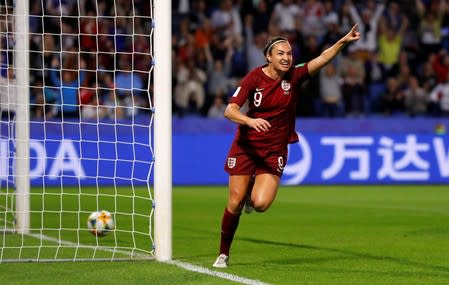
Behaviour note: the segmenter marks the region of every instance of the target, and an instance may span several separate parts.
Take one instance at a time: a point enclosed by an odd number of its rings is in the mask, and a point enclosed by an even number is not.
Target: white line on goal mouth
[[[57,243],[61,245],[65,245],[82,248],[86,248],[108,252],[114,253],[121,254],[128,256],[131,258],[140,259],[154,259],[154,257],[148,254],[145,254],[117,249],[113,247],[95,246],[80,244],[82,243],[77,243],[66,241],[40,234],[26,234],[26,235],[37,239],[49,241]],[[83,258],[86,260],[93,261],[98,260],[97,258]],[[115,258],[107,258],[107,260],[115,260]]]
[[[192,264],[180,261],[174,260],[164,263],[175,265],[183,269],[194,272],[208,275],[236,282],[243,284],[252,285],[271,285],[258,280],[250,279],[232,274],[218,271],[211,270],[207,268]],[[109,252],[113,252],[125,255],[133,256],[137,258],[147,259],[151,260],[155,260],[152,256],[144,254],[121,250],[117,250],[109,247],[104,247],[85,245],[68,241],[66,241],[39,234],[28,234],[26,235],[35,238],[53,242],[64,245],[76,246],[86,248],[90,248],[103,251]],[[99,260],[97,261],[111,260],[111,258],[93,259],[77,259],[77,261],[86,261]],[[60,260],[58,261],[73,261],[73,259],[66,259],[64,260]],[[49,261],[53,262],[58,260],[42,260],[43,261]],[[129,260],[125,259],[117,258],[116,260]]]

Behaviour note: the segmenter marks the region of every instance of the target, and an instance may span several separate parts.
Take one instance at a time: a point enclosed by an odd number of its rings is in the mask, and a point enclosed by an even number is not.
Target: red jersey
[[[229,101],[229,103],[234,103],[241,106],[248,100],[248,108],[247,116],[251,118],[262,118],[268,121],[272,127],[269,130],[260,132],[245,125],[239,125],[235,138],[235,142],[244,147],[247,147],[260,154],[270,151],[276,151],[285,149],[288,144],[298,141],[298,137],[295,131],[296,105],[297,97],[301,85],[305,80],[310,78],[308,71],[307,64],[301,64],[291,68],[282,78],[275,80],[269,77],[262,71],[262,67],[258,67],[246,75]]]

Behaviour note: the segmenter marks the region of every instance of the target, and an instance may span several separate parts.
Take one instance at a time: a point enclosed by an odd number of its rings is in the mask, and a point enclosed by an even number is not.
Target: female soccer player
[[[239,125],[236,135],[228,154],[225,165],[225,169],[229,175],[229,193],[227,205],[222,218],[220,252],[213,266],[219,268],[228,267],[230,247],[239,222],[241,212],[245,204],[245,211],[249,212],[253,208],[258,212],[263,212],[267,210],[275,199],[287,157],[287,144],[298,141],[298,137],[295,131],[295,123],[296,103],[301,83],[316,73],[336,56],[346,45],[359,39],[361,34],[357,31],[357,25],[354,25],[349,32],[332,46],[322,52],[319,56],[304,64],[292,66],[292,49],[287,39],[283,37],[275,37],[269,40],[263,51],[267,61],[266,65],[256,68],[244,77],[230,100],[224,113],[225,117]],[[240,110],[241,106],[248,100],[248,112],[244,115]]]

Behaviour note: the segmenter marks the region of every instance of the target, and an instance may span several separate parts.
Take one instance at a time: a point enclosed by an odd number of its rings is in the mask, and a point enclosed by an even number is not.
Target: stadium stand
[[[172,0],[173,16],[173,107],[174,115],[207,117],[210,112],[216,118],[220,114],[208,111],[215,102],[225,102],[248,70],[265,63],[261,50],[267,38],[273,35],[286,35],[292,43],[295,63],[305,62],[318,54],[328,45],[357,22],[363,37],[358,43],[351,46],[332,62],[333,67],[327,75],[316,76],[303,86],[297,111],[298,117],[439,117],[448,115],[447,96],[442,92],[449,70],[449,8],[445,1],[431,0],[401,1],[299,0]],[[34,71],[31,75],[31,98],[33,118],[58,116],[61,111],[55,110],[58,86],[72,83],[74,74],[66,73],[67,82],[54,82],[60,76],[50,71],[58,65],[62,67],[84,65],[86,71],[80,84],[78,99],[82,109],[98,105],[108,105],[108,101],[118,99],[108,91],[112,76],[119,76],[113,71],[125,69],[126,54],[150,50],[150,43],[144,40],[109,36],[116,30],[145,29],[131,25],[125,16],[133,14],[126,1],[119,1],[121,17],[109,21],[107,16],[116,13],[108,0],[94,0],[69,1],[45,1],[44,7],[31,3],[31,33],[37,33],[30,38],[30,66]],[[134,62],[132,79],[136,86],[147,86],[148,77],[146,72],[151,64],[151,58],[142,58]],[[104,16],[103,21],[96,21],[94,17],[77,18],[78,13]],[[137,89],[134,95],[138,104],[149,105]],[[98,103],[91,93],[96,88],[104,90]],[[117,91],[119,101],[126,105],[129,98]],[[6,76],[8,62],[2,61],[2,77]],[[145,9],[144,0],[135,0],[135,6]],[[124,117],[133,116],[136,112],[129,111],[119,115]],[[80,59],[69,55],[81,51]],[[61,22],[54,18],[61,13],[63,17]],[[36,34],[43,31],[47,32],[44,38]],[[105,112],[101,115],[107,119],[109,113]],[[113,45],[118,53],[110,52]],[[177,89],[191,91],[181,93]],[[59,58],[62,50],[65,56]]]

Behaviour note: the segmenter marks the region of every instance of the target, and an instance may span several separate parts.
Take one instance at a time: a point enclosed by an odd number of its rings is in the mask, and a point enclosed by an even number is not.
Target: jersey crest
[[[227,164],[228,167],[232,169],[233,168],[236,166],[236,158],[234,157],[228,157]]]
[[[281,83],[281,87],[284,91],[284,95],[288,95],[291,88],[291,86],[290,82],[286,80],[282,80]]]

